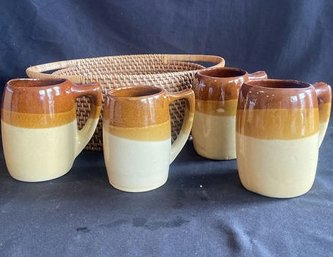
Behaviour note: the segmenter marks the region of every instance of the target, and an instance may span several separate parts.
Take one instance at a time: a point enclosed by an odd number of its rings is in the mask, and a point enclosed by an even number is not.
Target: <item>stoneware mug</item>
[[[31,79],[15,79],[7,82],[3,94],[1,122],[2,138],[5,160],[9,172],[12,177],[20,181],[33,182],[44,181],[56,178],[61,176],[68,172],[71,168],[75,157],[81,152],[92,136],[97,125],[101,107],[101,90],[97,83],[86,85],[76,85],[65,79],[49,79],[45,80]],[[77,128],[76,111],[76,98],[83,95],[91,98],[91,110],[90,115],[84,127],[79,132]]]
[[[299,196],[309,191],[313,184],[316,172],[319,148],[324,138],[329,120],[331,107],[331,87],[323,82],[312,84],[290,80],[263,80],[244,83],[240,90],[237,114],[236,136],[237,148],[237,160],[238,170],[241,182],[246,189],[268,197],[286,198]]]
[[[236,159],[236,154],[235,131],[237,102],[239,90],[242,83],[253,80],[257,80],[267,78],[267,74],[263,71],[260,71],[250,74],[244,70],[237,68],[225,67],[223,68],[218,68],[202,70],[195,75],[197,79],[193,86],[196,100],[195,107],[195,113],[192,131],[193,143],[195,149],[198,154],[209,159],[221,160]]]
[[[134,192],[139,192],[148,191],[162,186],[166,181],[168,177],[169,164],[174,160],[186,142],[190,132],[193,121],[194,109],[194,92],[190,89],[175,93],[171,93],[159,87],[145,86],[136,86],[110,90],[107,95],[107,100],[104,107],[103,120],[103,144],[104,156],[109,182],[116,188],[123,191]],[[169,103],[179,99],[185,99],[187,106],[183,123],[180,134],[171,146],[171,130],[169,110]]]

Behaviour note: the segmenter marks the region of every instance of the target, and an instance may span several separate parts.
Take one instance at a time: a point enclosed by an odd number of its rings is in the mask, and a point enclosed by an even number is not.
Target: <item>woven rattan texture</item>
[[[66,77],[71,75],[82,76],[84,83],[95,82],[99,82],[102,88],[103,94],[103,104],[108,90],[108,89],[136,85],[152,85],[162,87],[169,91],[176,92],[190,87],[194,77],[195,71],[204,67],[198,64],[178,61],[166,62],[158,55],[149,55],[147,56],[123,56],[99,58],[82,59],[77,62],[76,66],[63,69],[53,72],[54,75]],[[170,104],[170,110],[172,133],[172,142],[176,139],[182,126],[185,109],[185,100],[180,100]],[[90,101],[88,97],[82,97],[77,99],[77,118],[79,128],[82,128],[88,117],[90,110]],[[96,150],[102,150],[102,113],[100,120],[94,135],[85,149]]]

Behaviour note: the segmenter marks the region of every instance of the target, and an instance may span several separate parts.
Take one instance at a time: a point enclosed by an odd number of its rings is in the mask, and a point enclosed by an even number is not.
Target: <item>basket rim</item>
[[[55,72],[70,68],[77,67],[78,63],[87,61],[96,60],[127,58],[131,59],[139,58],[156,57],[160,57],[162,61],[166,63],[172,61],[183,63],[192,63],[207,69],[219,67],[224,67],[225,63],[225,59],[222,57],[214,55],[200,55],[182,54],[184,55],[174,54],[129,54],[127,55],[103,56],[96,57],[92,57],[59,61],[36,65],[37,66],[31,66],[26,69],[26,73],[29,77],[38,78],[56,78],[54,77],[63,78],[67,78],[77,83],[82,83],[88,78],[96,80],[101,79],[115,77],[115,75],[111,73],[106,75],[100,74],[96,77],[95,74],[79,75],[59,75],[51,73],[51,74],[44,72],[51,71]],[[194,70],[180,71],[160,73],[146,74],[124,74],[116,73],[118,77],[130,77],[135,78],[152,77],[163,77],[173,75],[186,75],[192,73],[196,73],[199,69]],[[215,65],[208,67],[203,66],[195,62],[205,62],[216,63]]]
[[[119,72],[111,72],[108,74],[100,74],[85,72],[85,75],[70,75],[60,74],[56,72],[66,71],[68,69],[74,68],[77,66],[72,66],[63,69],[57,70],[53,73],[51,73],[51,75],[56,76],[76,76],[84,78],[98,78],[102,79],[118,77],[122,77],[127,78],[125,77],[137,78],[141,78],[146,77],[144,78],[155,77],[166,77],[172,75],[176,75],[174,76],[181,75],[186,75],[190,73],[195,73],[199,71],[201,69],[190,70],[176,71],[160,72],[156,73],[140,74],[127,74]],[[199,67],[203,69],[207,67],[197,64],[195,64]]]

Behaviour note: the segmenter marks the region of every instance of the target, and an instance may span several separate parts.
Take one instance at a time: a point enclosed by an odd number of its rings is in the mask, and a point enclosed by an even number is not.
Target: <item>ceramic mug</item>
[[[239,90],[242,83],[253,80],[257,80],[267,78],[267,74],[263,71],[260,71],[250,74],[244,70],[237,68],[226,67],[222,68],[218,68],[202,70],[196,74],[197,81],[193,84],[196,99],[195,108],[195,113],[192,131],[193,142],[194,148],[198,154],[209,159],[221,160],[236,159],[235,129],[237,104]]]
[[[241,182],[245,188],[256,193],[271,197],[286,198],[299,196],[309,191],[313,184],[316,172],[319,148],[324,138],[329,120],[331,107],[331,90],[330,86],[322,82],[312,85],[302,82],[290,80],[264,80],[244,83],[240,90],[237,114],[236,136],[237,148],[237,160],[238,170]]]
[[[175,159],[186,142],[190,132],[193,120],[194,110],[194,92],[190,89],[175,93],[171,93],[161,88],[149,86],[134,86],[110,90],[107,95],[107,100],[104,107],[103,120],[103,144],[104,156],[109,182],[116,188],[123,191],[134,192],[139,192],[151,190],[162,186],[166,181],[168,177],[169,164]],[[185,99],[187,104],[183,124],[179,135],[171,146],[171,128],[169,110],[169,103],[179,99]]]
[[[2,138],[5,161],[9,172],[12,177],[18,180],[29,182],[34,182],[50,180],[61,176],[68,172],[71,168],[75,157],[81,152],[92,136],[97,125],[101,107],[101,90],[97,83],[86,85],[76,85],[65,79],[49,79],[45,80],[31,79],[15,79],[7,82],[3,95],[1,122]],[[82,96],[89,96],[91,100],[91,110],[90,115],[84,127],[79,132],[77,128],[76,111],[76,103],[75,98]]]

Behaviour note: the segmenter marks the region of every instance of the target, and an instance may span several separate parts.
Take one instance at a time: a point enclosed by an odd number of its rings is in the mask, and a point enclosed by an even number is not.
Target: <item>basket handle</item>
[[[29,76],[27,77],[44,79],[57,78],[63,78],[63,76],[59,76],[52,74],[44,73],[46,72],[73,67],[76,67],[78,63],[85,59],[77,59],[75,60],[71,60],[54,62],[32,66],[31,66],[26,69],[26,74]],[[165,63],[172,61],[176,61],[199,62],[207,62],[215,64],[209,68],[221,67],[225,67],[225,61],[223,57],[212,55],[205,55],[175,54],[162,54],[162,57]],[[71,82],[79,84],[85,83],[85,79],[81,76],[73,75],[66,76]]]
[[[210,67],[210,68],[223,67],[225,66],[225,61],[223,57],[212,55],[200,55],[180,54],[168,54],[163,56],[165,62],[174,61],[179,61],[198,62],[205,62],[214,63],[215,65]]]
[[[186,107],[185,114],[182,127],[177,138],[173,143],[171,147],[170,162],[171,164],[184,146],[187,140],[191,130],[193,122],[195,103],[194,105],[195,101],[194,91],[191,89],[187,89],[182,91],[173,93],[169,92],[168,95],[169,103],[173,102],[173,101],[181,99],[185,99],[186,101]]]
[[[26,70],[26,74],[29,76],[27,77],[43,79],[58,78],[63,78],[63,76],[58,76],[53,74],[43,73],[46,72],[73,67],[77,66],[78,60],[68,60],[66,61],[61,61],[44,64],[28,67]],[[66,79],[68,79],[72,82],[77,84],[86,83],[85,82],[81,76],[73,75],[69,75],[71,76],[66,76]]]

